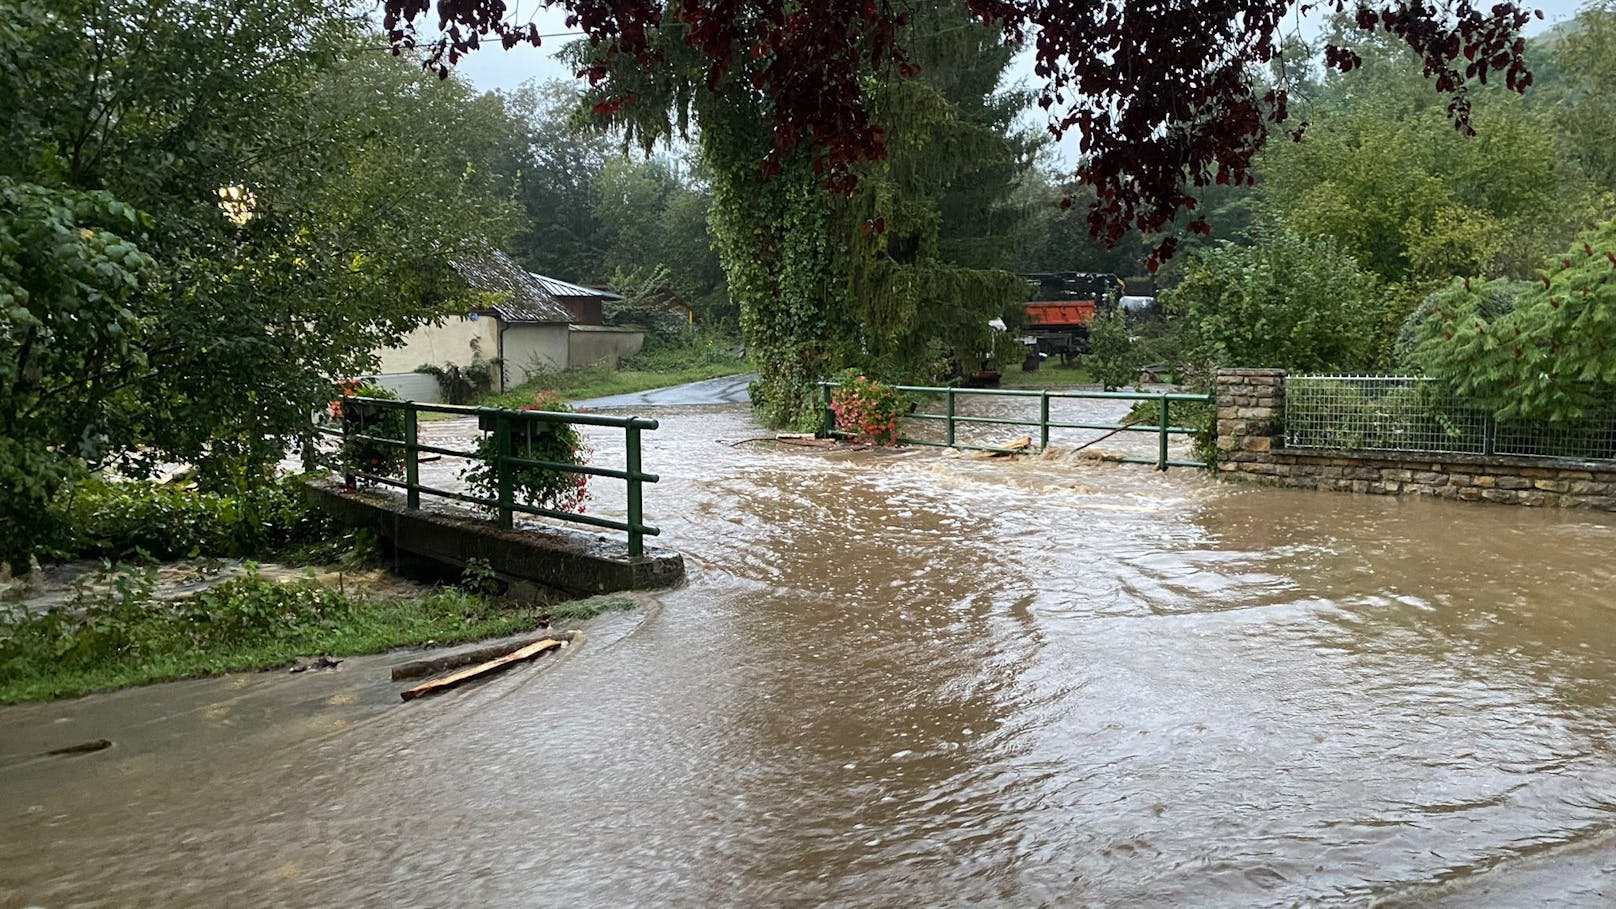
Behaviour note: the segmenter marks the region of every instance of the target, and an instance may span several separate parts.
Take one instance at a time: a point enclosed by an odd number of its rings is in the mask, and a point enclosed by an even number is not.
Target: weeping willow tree
[[[586,117],[597,126],[622,130],[626,143],[647,149],[674,136],[695,141],[712,184],[710,226],[749,350],[761,374],[751,393],[761,418],[770,425],[812,427],[819,419],[815,382],[850,366],[887,379],[929,381],[942,378],[952,357],[966,363],[992,341],[987,323],[1025,295],[1018,278],[992,266],[1003,260],[1005,205],[1011,186],[1027,166],[1033,143],[1011,130],[1020,99],[996,93],[1010,54],[987,29],[972,23],[959,2],[917,10],[902,38],[921,74],[916,80],[873,69],[862,76],[888,149],[884,159],[862,166],[850,193],[824,185],[820,151],[804,143],[788,154],[779,154],[770,100],[751,77],[769,62],[764,56],[736,62],[719,80],[705,79],[706,63],[670,29],[658,34],[665,65],[647,72],[622,57],[605,60],[584,44],[572,49],[579,67],[604,75],[621,95],[586,94]]]

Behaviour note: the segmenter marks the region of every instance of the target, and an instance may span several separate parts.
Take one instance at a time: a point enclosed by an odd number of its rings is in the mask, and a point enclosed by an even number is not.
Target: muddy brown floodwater
[[[1602,514],[1226,486],[1189,471],[1062,461],[976,461],[932,451],[828,453],[717,443],[760,435],[743,406],[665,409],[644,458],[664,479],[648,493],[648,513],[689,562],[690,579],[633,633],[605,647],[587,643],[548,672],[513,673],[472,692],[404,705],[362,693],[357,716],[326,722],[325,681],[297,676],[232,677],[0,712],[0,903],[14,905],[936,906],[1612,905],[1616,870],[1616,519]],[[56,739],[111,738],[114,748],[71,758],[25,759]],[[620,458],[620,440],[595,434],[602,464]],[[596,511],[620,512],[621,495],[602,489]]]

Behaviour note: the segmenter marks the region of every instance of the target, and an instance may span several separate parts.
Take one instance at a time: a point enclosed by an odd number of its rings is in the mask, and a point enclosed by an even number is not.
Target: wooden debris
[[[830,448],[836,446],[836,440],[828,438],[817,438],[813,434],[801,433],[780,433],[774,437],[776,441],[797,446],[824,448]]]
[[[64,756],[91,753],[106,749],[112,745],[111,740],[97,739],[73,745],[50,750],[45,752],[46,755],[55,756]]]
[[[970,456],[975,459],[983,460],[1002,457],[1006,457],[1025,452],[1031,448],[1032,440],[1027,435],[996,446],[998,450],[977,451]]]
[[[443,677],[431,680],[401,693],[402,700],[408,701],[457,686],[467,681],[508,668],[516,663],[534,658],[543,653],[560,646],[561,641],[554,638],[546,638],[497,658]]]
[[[420,679],[466,666],[496,659],[513,651],[553,637],[562,640],[569,639],[571,632],[534,635],[523,639],[498,643],[472,649],[433,656],[399,665],[391,669],[391,679],[396,682]]]

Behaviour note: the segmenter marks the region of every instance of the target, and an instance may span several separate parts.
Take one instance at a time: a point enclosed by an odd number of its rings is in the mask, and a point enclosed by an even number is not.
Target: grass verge
[[[563,607],[516,606],[448,587],[401,600],[348,595],[307,580],[278,584],[250,573],[185,599],[166,601],[151,599],[152,575],[136,573],[117,584],[113,594],[81,599],[49,613],[0,623],[0,704],[68,697],[154,682],[284,666],[306,656],[369,654],[407,645],[452,644],[521,632],[539,626],[546,615],[565,616]]]
[[[1001,372],[1001,387],[1047,389],[1064,388],[1097,384],[1097,380],[1088,370],[1079,366],[1068,367],[1060,365],[1054,357],[1043,362],[1037,371],[1024,372],[1018,364],[1012,364]]]

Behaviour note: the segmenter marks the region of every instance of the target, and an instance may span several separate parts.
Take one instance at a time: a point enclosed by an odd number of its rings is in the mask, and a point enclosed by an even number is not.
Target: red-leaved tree
[[[1509,0],[1485,8],[1470,0],[1372,2],[1273,0],[965,0],[971,13],[1002,32],[1006,41],[1035,49],[1038,104],[1049,113],[1049,131],[1057,137],[1078,130],[1083,158],[1076,175],[1097,192],[1088,223],[1096,238],[1114,244],[1131,227],[1157,232],[1187,213],[1190,231],[1207,232],[1210,226],[1196,212],[1195,188],[1215,183],[1250,183],[1252,160],[1274,127],[1288,121],[1284,88],[1252,82],[1252,72],[1278,58],[1282,23],[1299,8],[1352,13],[1359,29],[1394,34],[1421,60],[1435,90],[1449,95],[1451,120],[1458,130],[1471,131],[1467,86],[1500,74],[1511,89],[1523,90],[1531,81],[1520,33],[1532,14]],[[568,10],[568,26],[584,33],[606,60],[623,55],[650,69],[663,61],[649,34],[657,28],[679,28],[686,43],[705,59],[707,83],[716,86],[742,57],[761,64],[747,67],[749,80],[772,110],[773,153],[757,164],[765,176],[805,142],[817,155],[816,169],[829,189],[849,194],[857,182],[857,165],[884,155],[884,137],[859,80],[872,70],[900,79],[916,73],[899,42],[907,5],[887,0],[647,0],[539,0]],[[428,64],[443,71],[491,37],[506,47],[541,43],[535,25],[514,21],[504,0],[441,0],[436,5],[441,36],[425,44]],[[396,51],[417,46],[416,22],[429,13],[427,0],[384,0],[385,26]],[[1325,49],[1325,65],[1346,73],[1362,62],[1350,48],[1331,46]],[[579,73],[612,92],[609,68],[601,64]],[[631,105],[635,98],[627,89],[613,93],[607,105]],[[1162,259],[1174,252],[1171,237],[1156,253]]]

